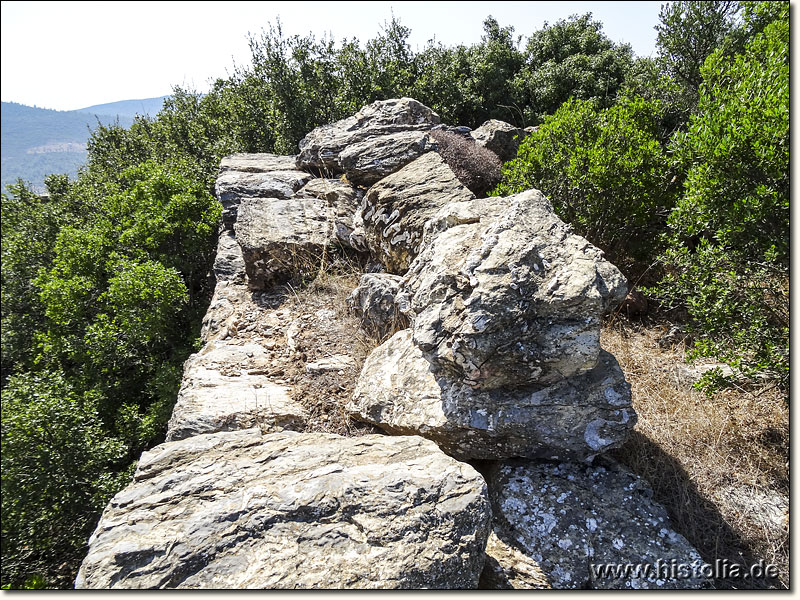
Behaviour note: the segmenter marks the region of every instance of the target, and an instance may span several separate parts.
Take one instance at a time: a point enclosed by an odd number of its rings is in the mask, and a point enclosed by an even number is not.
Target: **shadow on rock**
[[[735,530],[731,527],[712,501],[701,493],[689,474],[677,460],[667,453],[655,442],[636,430],[625,445],[610,454],[637,474],[648,480],[653,490],[653,499],[665,507],[676,531],[683,535],[698,551],[706,563],[714,565],[719,561],[732,565],[742,565],[749,571],[750,566],[758,563],[758,558],[750,551],[748,542]],[[779,585],[779,581],[767,578],[752,579],[725,577],[717,573],[713,583],[717,589],[770,589]]]

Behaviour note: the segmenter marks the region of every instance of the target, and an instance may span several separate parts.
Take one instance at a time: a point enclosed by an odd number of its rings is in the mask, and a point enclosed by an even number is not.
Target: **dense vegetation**
[[[650,284],[649,292],[664,308],[688,310],[688,327],[695,335],[695,355],[713,356],[729,364],[744,379],[763,378],[788,391],[789,276],[789,3],[675,2],[663,8],[658,33],[657,71],[644,61],[631,69],[613,105],[604,108],[600,99],[571,99],[546,118],[542,126],[522,143],[516,159],[507,164],[497,193],[509,193],[539,186],[551,199],[557,212],[583,235],[608,252],[633,281]],[[725,383],[714,370],[702,382],[710,392]]]
[[[488,17],[480,44],[451,47],[432,44],[414,53],[407,42],[409,31],[395,20],[367,43],[282,35],[279,22],[251,39],[252,63],[217,81],[206,96],[177,88],[156,117],[137,117],[131,126],[99,125],[88,142],[88,162],[75,182],[63,176],[49,177],[46,198],[19,184],[2,200],[2,585],[69,586],[103,505],[127,482],[140,452],[161,440],[176,395],[182,363],[194,347],[213,283],[209,276],[220,209],[211,192],[220,158],[234,151],[293,153],[303,135],[313,127],[346,116],[373,100],[410,95],[435,109],[445,122],[476,127],[489,117],[538,128],[522,145],[517,159],[506,165],[499,192],[511,192],[533,186],[543,189],[564,219],[612,255],[634,279],[645,271],[665,306],[686,308],[702,351],[721,356],[749,374],[759,371],[786,387],[788,337],[788,2],[746,3],[676,2],[663,8],[656,60],[635,58],[629,47],[612,43],[590,15],[571,17],[532,33],[523,48],[512,31]]]

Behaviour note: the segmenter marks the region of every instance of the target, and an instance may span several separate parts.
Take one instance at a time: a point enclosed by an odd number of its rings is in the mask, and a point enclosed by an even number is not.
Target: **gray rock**
[[[297,168],[319,170],[332,174],[343,172],[339,160],[340,153],[350,146],[374,137],[411,131],[426,131],[440,122],[439,116],[429,108],[410,98],[396,99],[377,101],[365,106],[354,115],[333,123],[316,128],[302,139],[299,144],[300,152],[296,159]]]
[[[579,236],[555,215],[550,204],[537,189],[512,196],[446,206],[427,223],[423,248],[408,270],[404,287],[415,316],[413,323],[414,341],[437,370],[455,380],[482,389],[535,384],[547,384],[594,369],[600,352],[600,318],[609,307],[615,306],[624,298],[628,283],[616,267],[604,259],[601,251]]]
[[[382,339],[398,330],[405,329],[408,325],[407,317],[401,312],[396,303],[396,297],[399,291],[402,280],[401,276],[383,273],[369,273],[362,275],[358,286],[349,296],[348,301],[349,309],[360,318],[362,329],[374,337]]]
[[[241,248],[251,289],[260,289],[298,273],[311,270],[317,266],[325,248],[332,240],[334,218],[326,200],[313,197],[292,197],[287,199],[269,198],[244,198],[240,206],[238,220],[235,226],[236,238]]]
[[[166,441],[174,441],[201,434],[259,427],[265,431],[280,431],[284,429],[303,429],[308,412],[290,397],[290,388],[272,383],[264,374],[270,363],[264,348],[254,343],[239,345],[210,342],[198,353],[186,360],[181,388],[168,426]]]
[[[651,499],[652,490],[645,481],[612,461],[596,466],[511,461],[497,464],[487,476],[494,518],[494,533],[503,541],[523,552],[540,566],[554,589],[660,589],[695,589],[707,584],[699,569],[703,559],[686,539],[672,529],[665,509]],[[637,576],[600,577],[591,566],[606,565],[664,565],[661,573],[651,572],[649,577],[640,571]],[[689,578],[682,579],[680,573],[670,576],[671,561],[683,565]]]
[[[520,143],[527,133],[525,131],[510,124],[496,119],[490,119],[485,122],[479,127],[470,133],[477,143],[497,154],[500,159],[505,162],[515,158]]]
[[[348,180],[359,185],[368,186],[397,171],[421,155],[436,149],[436,144],[427,133],[416,131],[409,131],[371,137],[363,141],[350,145],[339,154],[339,165],[346,175]]]
[[[722,377],[731,378],[735,378],[736,372],[729,365],[719,362],[710,362],[712,363],[678,364],[674,365],[672,372],[679,383],[689,386],[696,384],[702,377],[711,372],[715,372]]]
[[[233,337],[236,328],[235,324],[241,316],[240,307],[247,304],[252,295],[248,290],[242,274],[242,280],[217,280],[213,296],[202,322],[201,333],[201,341],[206,342],[213,340],[223,340],[229,336]]]
[[[529,457],[581,461],[622,445],[636,424],[636,415],[631,405],[630,389],[614,357],[603,351],[595,368],[584,374],[565,379],[545,387],[508,388],[483,391],[436,376],[420,350],[412,343],[410,330],[397,333],[367,357],[352,397],[345,409],[356,419],[371,423],[390,433],[420,435],[436,442],[444,451],[460,460]]]
[[[265,197],[288,198],[310,180],[312,176],[306,172],[297,170],[294,156],[280,156],[268,154],[237,154],[221,159],[220,172],[215,185],[215,193],[223,208],[222,220],[225,227],[230,228],[236,220],[238,207],[243,197]]]
[[[333,210],[335,215],[334,225],[336,238],[345,246],[360,250],[360,248],[351,246],[350,238],[355,226],[354,222],[356,215],[360,210],[361,200],[363,196],[363,192],[349,183],[338,179],[317,178],[310,181],[301,189],[297,192],[297,196],[310,196],[325,199]]]
[[[432,131],[444,131],[456,134],[465,137],[470,138],[472,129],[467,126],[451,126],[444,124],[440,124],[431,128]]]
[[[158,446],[143,454],[131,484],[111,500],[90,540],[88,553],[76,578],[76,588],[190,588],[194,589],[353,588],[468,588],[477,586],[491,516],[484,479],[471,467],[445,456],[428,440],[371,435],[358,438],[288,432],[263,435],[256,429],[240,431],[203,435]]]
[[[424,223],[441,207],[451,202],[463,202],[472,200],[475,196],[458,180],[450,168],[437,153],[429,153],[418,158],[398,171],[375,184],[366,193],[362,209],[362,215],[367,243],[372,253],[385,267],[389,272],[403,274],[417,255],[422,240]]]
[[[364,226],[362,209],[360,206],[353,217],[353,229],[348,238],[349,246],[354,249],[360,252],[369,252],[369,248],[366,239],[366,232]]]
[[[243,283],[245,278],[245,266],[240,247],[233,232],[229,230],[225,230],[220,233],[218,242],[216,255],[213,267],[213,271],[217,282],[224,281]]]
[[[669,330],[659,337],[658,343],[661,348],[671,348],[686,342],[688,335],[678,326],[672,325]]]
[[[350,371],[355,369],[356,361],[349,355],[339,354],[323,358],[306,364],[305,368],[307,373],[312,374],[319,374],[334,371]]]

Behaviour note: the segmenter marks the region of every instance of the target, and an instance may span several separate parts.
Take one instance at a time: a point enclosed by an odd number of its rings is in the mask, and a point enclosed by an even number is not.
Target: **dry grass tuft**
[[[463,184],[478,197],[482,197],[500,182],[502,163],[495,153],[479,145],[473,140],[451,132],[439,130],[434,130],[429,133],[439,146],[438,152],[459,180]]]
[[[778,390],[766,387],[761,390],[728,389],[717,393],[710,399],[678,377],[679,366],[685,363],[683,345],[664,350],[658,345],[659,329],[635,325],[621,319],[606,324],[602,336],[603,347],[616,356],[633,390],[633,400],[639,419],[634,435],[614,456],[652,483],[655,499],[665,505],[676,529],[696,547],[706,562],[713,564],[718,559],[749,565],[761,560],[777,565],[780,571],[780,580],[715,580],[718,588],[786,588],[789,583],[788,543],[788,473],[789,421],[788,406]]]

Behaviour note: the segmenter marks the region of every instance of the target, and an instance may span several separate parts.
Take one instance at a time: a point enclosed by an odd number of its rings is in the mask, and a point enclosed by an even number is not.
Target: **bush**
[[[68,568],[65,573],[60,567],[64,562],[80,561],[85,550],[87,541],[105,504],[126,483],[130,473],[122,469],[127,449],[122,442],[107,435],[97,412],[97,402],[93,394],[78,394],[59,371],[12,376],[2,393],[2,584],[19,588],[34,579],[43,580],[49,585],[71,583],[62,578],[75,576]]]
[[[501,178],[501,169],[502,163],[495,153],[479,145],[473,140],[449,131],[441,130],[433,130],[430,135],[438,143],[438,152],[460,181],[478,197],[485,196],[487,192],[497,185]]]
[[[775,378],[785,390],[788,386],[789,303],[788,298],[789,256],[789,3],[767,3],[763,11],[750,6],[749,14],[762,18],[767,10],[774,20],[752,36],[741,54],[729,58],[718,50],[705,61],[697,115],[692,118],[688,132],[676,138],[676,151],[688,170],[685,192],[669,219],[671,248],[663,258],[671,273],[657,289],[665,302],[686,302],[698,337],[697,353],[719,357],[750,377],[758,373]]]
[[[502,171],[503,180],[494,193],[509,194],[532,188],[540,189],[550,199],[557,214],[580,234],[602,249],[630,275],[637,265],[650,262],[655,254],[658,234],[664,229],[668,213],[675,200],[677,187],[667,154],[659,142],[662,106],[659,101],[625,96],[609,109],[599,109],[594,101],[572,100],[565,103],[520,145],[516,159],[506,163]]]

